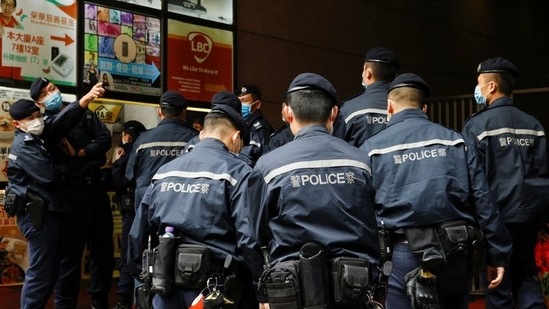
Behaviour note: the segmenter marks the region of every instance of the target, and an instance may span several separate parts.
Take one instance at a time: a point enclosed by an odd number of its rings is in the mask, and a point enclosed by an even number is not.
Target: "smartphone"
[[[124,57],[128,57],[129,53],[128,48],[128,42],[124,42],[126,41],[122,42],[122,56]]]
[[[53,61],[59,54],[59,47],[51,47],[51,60]]]

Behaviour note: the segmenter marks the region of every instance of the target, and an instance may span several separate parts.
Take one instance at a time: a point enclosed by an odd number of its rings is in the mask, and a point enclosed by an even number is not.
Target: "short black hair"
[[[161,112],[165,117],[170,118],[176,118],[180,116],[183,113],[184,109],[185,108],[172,107],[174,106],[168,105],[160,105],[160,108]]]
[[[324,124],[329,118],[331,114],[332,108],[335,104],[334,99],[325,92],[319,89],[304,89],[296,91],[287,94],[286,99],[287,104],[291,107],[297,120],[301,122],[308,123]]]
[[[497,84],[500,92],[507,96],[511,95],[515,85],[515,78],[512,74],[508,73],[504,72],[506,73],[487,73],[489,74],[493,74],[493,78],[494,80]]]
[[[366,68],[370,68],[376,78],[377,79],[383,81],[392,81],[395,77],[399,68],[395,65],[390,63],[370,62],[365,62],[365,64]]]

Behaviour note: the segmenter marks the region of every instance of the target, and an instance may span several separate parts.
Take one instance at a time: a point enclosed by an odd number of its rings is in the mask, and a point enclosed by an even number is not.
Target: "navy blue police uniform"
[[[24,203],[29,202],[29,193],[37,195],[43,200],[43,210],[38,210],[43,218],[34,217],[26,210],[16,215],[18,226],[28,243],[29,265],[26,271],[24,284],[21,293],[21,308],[40,308],[45,307],[56,282],[61,261],[61,251],[65,248],[66,244],[68,214],[70,206],[63,176],[63,167],[54,163],[41,138],[49,138],[58,122],[68,120],[84,110],[76,102],[65,109],[56,120],[47,123],[43,133],[40,137],[25,132],[20,129],[15,129],[15,134],[8,158],[7,172],[9,185],[20,201]],[[33,101],[23,99],[15,102],[11,107],[9,113],[13,120],[22,120],[40,110]]]
[[[269,138],[273,131],[273,129],[271,126],[263,116],[262,112],[260,110],[256,110],[247,121],[248,127],[250,134],[250,143],[241,150],[240,154],[250,159],[252,162],[256,162],[266,150],[268,146]]]
[[[135,181],[135,206],[138,206],[153,176],[162,165],[182,155],[189,140],[197,135],[197,131],[189,127],[181,120],[173,118],[163,118],[156,127],[140,135],[134,144],[128,160],[125,177],[127,181]],[[184,109],[187,105],[186,100],[178,93],[171,91],[166,91],[161,98],[161,104]]]
[[[288,124],[284,124],[279,128],[270,136],[268,145],[266,151],[271,151],[293,140],[294,136],[289,125]]]
[[[389,279],[389,291],[386,305],[390,308],[412,308],[404,280],[404,276],[420,265],[419,259],[413,255],[410,246],[402,233],[403,229],[419,227],[434,227],[446,222],[459,220],[473,226],[478,225],[484,233],[487,242],[488,264],[494,266],[503,266],[511,250],[510,239],[491,197],[481,169],[475,154],[467,149],[462,136],[458,133],[431,122],[420,108],[408,108],[400,111],[391,116],[386,128],[365,141],[360,149],[366,152],[372,171],[372,180],[375,191],[376,213],[378,222],[383,221],[384,227],[394,234],[395,244],[392,257],[394,267]],[[434,273],[438,276],[437,288],[441,308],[467,308],[468,304],[469,278],[466,257],[453,257],[447,256],[447,263],[435,269]],[[420,89],[426,97],[430,93],[427,84],[417,75],[409,73],[398,76],[392,83],[389,91],[402,87],[410,87]]]
[[[88,289],[94,304],[103,308],[107,307],[108,295],[111,285],[114,260],[114,248],[112,240],[113,227],[112,216],[109,199],[104,188],[100,187],[100,167],[106,162],[106,152],[111,148],[111,139],[110,132],[94,113],[87,109],[80,116],[70,122],[71,126],[66,131],[55,132],[53,136],[47,140],[46,146],[54,161],[64,166],[71,207],[68,228],[68,243],[64,248],[58,280],[55,287],[55,297],[54,302],[57,308],[74,308],[78,301],[81,272],[81,261],[86,242],[90,251],[91,280]],[[30,95],[35,101],[39,100],[41,93],[49,90],[51,82],[45,78],[36,78],[30,86]],[[44,115],[45,122],[55,121],[67,106],[61,108],[61,104],[49,106],[45,102],[46,108]],[[70,144],[75,152],[74,156],[68,155],[59,146],[60,141]],[[55,96],[61,101],[59,93],[54,92],[47,97]],[[76,156],[81,149],[86,156]],[[93,225],[102,226],[97,230]]]
[[[245,161],[249,161],[253,165],[266,150],[269,142],[269,138],[274,130],[268,121],[265,119],[261,110],[255,110],[249,117],[245,119],[250,133],[250,143],[243,148],[240,152],[240,155],[245,157]],[[261,92],[257,86],[250,84],[246,84],[235,93],[239,98],[250,93],[254,99],[261,100]]]
[[[211,109],[212,109],[219,105],[226,105],[232,108],[239,113],[241,112],[241,101],[233,94],[227,91],[220,91],[212,96],[211,105]],[[188,152],[192,150],[196,144],[200,143],[200,139],[199,135],[197,135],[190,139],[187,144],[185,148],[185,152]],[[240,158],[246,159],[244,156]],[[247,159],[246,162],[250,162]]]
[[[337,120],[334,124],[334,131],[333,135],[343,139],[356,147],[358,147],[370,136],[385,128],[387,121],[387,92],[390,82],[380,81],[371,85],[361,94],[355,96],[346,101],[344,101]]]
[[[201,244],[210,249],[213,257],[212,265],[205,265],[219,270],[228,255],[233,256],[238,262],[247,264],[256,276],[261,272],[262,262],[261,256],[253,249],[254,238],[251,232],[245,200],[248,187],[248,179],[251,169],[246,163],[231,153],[223,142],[215,138],[206,137],[188,153],[162,166],[154,176],[152,184],[147,190],[136,213],[136,218],[130,233],[130,260],[139,261],[147,241],[147,226],[151,226],[155,230],[163,231],[165,226],[171,226],[181,238],[181,244]],[[200,289],[179,288],[169,296],[154,295],[153,304],[154,308],[187,308],[205,286]],[[211,113],[224,113],[234,123],[241,123],[236,125],[246,140],[246,126],[239,113],[226,106],[221,106],[213,109]],[[250,297],[254,305],[249,304],[241,308],[258,307],[253,291],[248,287],[246,297]],[[251,280],[242,279],[241,285],[251,285]]]
[[[488,291],[486,296],[487,308],[545,308],[539,285],[535,278],[538,272],[534,256],[534,249],[539,229],[547,212],[549,189],[549,174],[546,136],[543,126],[532,116],[520,110],[514,105],[511,97],[503,96],[496,99],[483,110],[471,116],[464,124],[463,135],[469,147],[477,154],[484,169],[489,186],[504,221],[513,238],[513,252],[503,282],[498,288]],[[505,74],[516,77],[517,69],[512,63],[503,58],[490,58],[478,66],[478,74],[490,73]],[[508,297],[512,292],[513,298]]]
[[[118,300],[115,309],[131,308],[132,298],[134,291],[134,280],[127,262],[127,252],[129,231],[134,220],[135,216],[134,194],[135,184],[125,182],[125,172],[128,160],[134,141],[140,134],[146,130],[143,124],[135,120],[126,121],[122,126],[122,132],[131,136],[131,140],[121,146],[123,153],[117,160],[113,162],[111,169],[113,187],[116,193],[115,195],[122,217],[121,245],[118,268],[120,269],[120,274],[117,287]]]
[[[387,121],[387,94],[391,80],[379,80],[369,85],[368,85],[364,92],[356,95],[343,102],[337,119],[334,125],[334,130],[333,135],[343,139],[356,147],[358,147],[370,136],[385,128]],[[387,49],[381,47],[377,47],[368,51],[365,58],[365,62],[374,62],[389,67],[399,68],[399,64],[393,52]]]
[[[263,195],[251,199],[258,204],[252,210],[255,221],[255,228],[259,233],[262,246],[270,244],[271,264],[290,259],[297,259],[302,245],[308,241],[316,241],[323,245],[332,256],[346,256],[361,257],[374,263],[379,261],[379,251],[374,211],[371,196],[371,184],[369,178],[369,168],[363,154],[340,139],[330,136],[324,126],[315,125],[300,130],[293,141],[270,152],[260,159],[255,167],[251,182],[250,193],[255,196],[255,193]]]
[[[338,257],[357,258],[376,266],[380,261],[380,256],[370,178],[370,169],[362,152],[340,139],[330,135],[324,125],[314,124],[300,129],[294,140],[266,154],[259,159],[250,178],[250,217],[260,246],[268,249],[270,266],[276,265],[283,261],[299,260],[301,247],[310,241],[322,246],[328,260]],[[335,106],[337,99],[337,95],[332,85],[321,76],[310,73],[304,73],[297,76],[290,85],[288,93],[303,90],[321,91],[329,96]],[[321,285],[321,282],[309,283],[303,285]],[[293,102],[288,102],[290,108]]]
[[[56,145],[49,145],[55,160],[62,163],[66,168],[65,176],[68,181],[72,210],[69,224],[70,232],[70,242],[62,262],[60,275],[56,288],[56,296],[55,303],[58,308],[73,308],[77,304],[81,274],[81,260],[87,243],[90,254],[90,282],[88,288],[92,301],[103,308],[107,307],[108,296],[112,282],[112,271],[114,266],[113,223],[110,201],[105,188],[101,183],[101,167],[106,163],[106,152],[111,148],[111,136],[109,131],[103,123],[92,111],[86,110],[79,122],[66,132],[64,136],[76,151],[83,149],[86,155],[81,157],[65,155]],[[54,112],[46,110],[46,118],[53,117]]]

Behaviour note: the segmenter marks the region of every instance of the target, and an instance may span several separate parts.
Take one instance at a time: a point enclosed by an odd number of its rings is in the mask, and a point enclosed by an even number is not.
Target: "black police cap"
[[[257,86],[253,84],[246,84],[244,85],[235,91],[235,95],[239,96],[237,97],[243,96],[248,94],[252,94],[256,99],[260,100],[261,98],[261,92]]]
[[[32,83],[30,87],[30,96],[33,100],[38,101],[39,96],[42,89],[47,86],[50,82],[47,78],[43,77],[37,77]]]
[[[177,108],[185,108],[189,105],[188,104],[186,100],[179,92],[173,91],[167,91],[162,94],[160,101],[160,105],[167,106],[169,106]]]
[[[321,76],[317,74],[313,73],[301,73],[292,81],[288,89],[287,94],[300,90],[317,89],[321,90],[327,94],[333,99],[335,104],[337,105],[339,104],[336,91],[332,84],[328,80]]]
[[[372,47],[366,54],[365,58],[365,62],[375,62],[389,64],[396,66],[398,69],[400,66],[399,61],[398,61],[394,52],[386,48],[382,47]]]
[[[236,128],[242,134],[240,134],[243,140],[245,145],[248,145],[250,141],[250,133],[247,126],[240,113],[240,111],[235,111],[231,106],[227,105],[217,105],[211,109],[210,113],[219,113],[225,115],[234,124]]]
[[[500,57],[490,58],[480,63],[477,69],[477,74],[488,73],[509,73],[515,77],[517,77],[518,73],[518,68],[512,63],[508,60],[504,58]]]
[[[239,113],[241,112],[241,102],[239,98],[234,94],[227,91],[220,91],[213,95],[211,102],[212,109],[219,105],[225,105],[229,106]]]
[[[9,113],[10,115],[13,120],[21,120],[26,118],[30,116],[37,111],[40,111],[39,107],[36,105],[34,101],[26,99],[19,99],[10,106]]]
[[[416,74],[412,73],[405,73],[397,76],[390,84],[388,93],[397,88],[404,87],[410,87],[418,89],[423,91],[425,97],[430,96],[430,88],[426,82],[422,78]]]
[[[133,131],[137,133],[141,132],[146,130],[145,126],[140,122],[136,120],[132,120],[125,122],[122,126],[122,130],[125,131]]]

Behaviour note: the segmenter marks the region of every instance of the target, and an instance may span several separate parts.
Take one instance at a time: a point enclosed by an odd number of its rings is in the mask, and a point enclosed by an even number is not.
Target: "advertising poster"
[[[76,72],[74,68],[76,64],[76,30],[77,0],[1,0],[0,29],[1,39],[0,43],[2,52],[0,70],[0,78],[20,80],[31,80],[41,76],[46,77],[56,84],[61,85],[76,86]]]
[[[27,242],[18,229],[15,217],[8,217],[3,207],[4,194],[4,190],[0,190],[0,286],[15,285],[20,285],[24,283],[25,272],[28,267]]]
[[[217,92],[223,90],[233,91],[233,33],[229,31],[200,26],[173,20],[168,20],[168,49],[167,56],[169,65],[167,69],[167,89],[181,92],[186,99],[204,102],[210,102],[212,96]]]
[[[161,95],[160,70],[161,40],[160,19],[141,15],[134,13],[93,4],[85,3],[84,36],[84,66],[82,70],[83,81],[91,87],[98,82],[102,82],[107,90],[111,91],[157,95]]]
[[[227,0],[222,1],[218,0],[168,0],[168,11],[189,16],[226,24],[233,24],[233,1]]]
[[[157,9],[161,9],[161,0],[118,0],[116,1],[123,2],[132,4]]]

